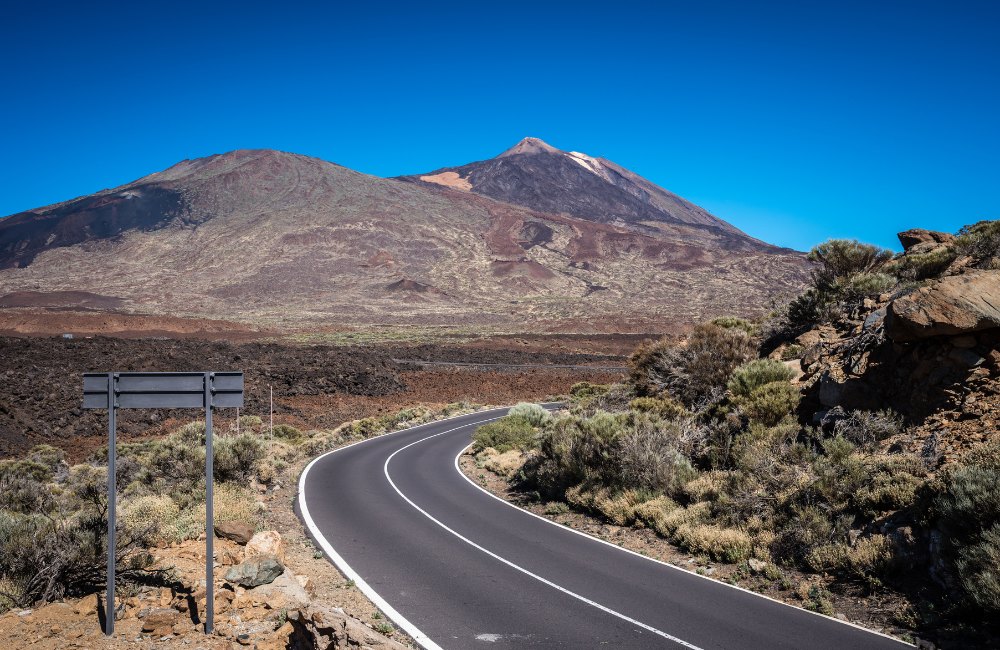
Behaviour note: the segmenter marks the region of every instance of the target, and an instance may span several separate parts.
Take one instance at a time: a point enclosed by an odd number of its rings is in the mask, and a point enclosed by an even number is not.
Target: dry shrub
[[[180,510],[174,501],[168,495],[146,495],[123,501],[120,512],[121,521],[124,528],[131,531],[149,531],[153,534],[158,534],[162,531],[168,531],[167,541],[178,541],[173,536],[172,527],[180,515]]]
[[[708,501],[715,501],[724,490],[728,481],[729,472],[716,470],[703,473],[683,485],[683,493],[691,502]]]
[[[494,454],[487,456],[482,464],[482,467],[497,474],[508,478],[513,476],[520,470],[524,463],[525,458],[523,453],[518,450],[512,450],[502,453],[494,451]],[[489,452],[492,448],[485,450]]]
[[[665,527],[664,522],[668,514],[676,510],[680,509],[680,506],[666,496],[659,496],[637,505],[634,510],[634,514],[636,521],[664,536]]]
[[[892,543],[886,535],[876,534],[868,537],[859,538],[853,546],[835,543],[824,544],[811,549],[805,559],[808,566],[815,571],[845,573],[858,578],[862,578],[884,574],[891,564],[893,557]]]
[[[634,411],[654,414],[665,420],[681,418],[688,415],[688,411],[678,402],[668,397],[664,396],[659,398],[653,397],[640,397],[632,400],[629,404],[629,408]]]
[[[671,537],[674,542],[694,553],[706,554],[716,561],[734,563],[743,561],[751,557],[753,546],[753,541],[745,531],[731,528],[724,528],[709,524],[681,524],[676,529]]]
[[[665,340],[638,349],[630,359],[630,380],[640,395],[656,396],[666,392],[689,408],[699,409],[707,401],[715,401],[719,396],[722,388],[735,368],[752,357],[756,351],[753,341],[746,331],[738,328],[726,328],[711,324],[703,324],[696,327],[683,346],[679,346]]]
[[[902,432],[904,425],[902,416],[891,409],[872,411],[855,410],[848,413],[847,417],[837,420],[834,426],[834,434],[842,436],[853,444],[864,447],[873,447],[877,442],[889,438]]]

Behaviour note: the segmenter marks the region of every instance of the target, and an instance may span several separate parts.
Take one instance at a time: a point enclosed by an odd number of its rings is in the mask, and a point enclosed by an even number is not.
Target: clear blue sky
[[[0,216],[118,185],[186,159],[239,148],[269,147],[315,156],[384,177],[490,158],[528,134],[559,147],[607,157],[684,196],[762,239],[802,249],[830,237],[849,236],[898,248],[895,231],[916,226],[947,230],[1000,213],[1000,2],[848,1],[628,3],[450,1],[340,7],[338,3],[183,3],[5,3],[0,29],[0,121],[2,125]]]

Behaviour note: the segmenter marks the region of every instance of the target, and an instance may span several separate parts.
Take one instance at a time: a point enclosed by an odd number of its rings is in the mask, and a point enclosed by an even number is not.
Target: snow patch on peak
[[[597,159],[580,152],[573,151],[565,153],[568,157],[592,173],[606,180],[610,179],[607,171],[601,161]]]

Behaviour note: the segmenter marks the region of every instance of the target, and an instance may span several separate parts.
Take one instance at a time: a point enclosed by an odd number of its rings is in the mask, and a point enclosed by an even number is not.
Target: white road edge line
[[[444,650],[395,609],[383,598],[361,577],[331,545],[321,532],[311,516],[306,502],[305,489],[306,480],[309,472],[316,463],[325,457],[356,445],[375,440],[406,431],[411,432],[422,427],[476,414],[467,413],[392,432],[379,436],[358,441],[319,455],[307,465],[300,476],[298,488],[298,505],[303,521],[315,540],[319,543],[322,549],[344,575],[350,580],[391,620],[426,650]],[[495,420],[502,416],[467,424],[450,431]],[[500,410],[506,412],[510,408],[483,410],[482,415]]]
[[[392,480],[388,470],[389,463],[395,455],[408,448],[425,441],[453,431],[475,425],[474,422],[461,427],[431,435],[406,445],[392,453],[386,460],[383,467],[384,473],[389,483],[398,494],[415,509],[436,524],[462,541],[500,562],[536,580],[586,604],[692,650],[703,650],[697,646],[614,610],[567,589],[532,572],[481,546],[452,529],[428,513],[403,494]]]
[[[454,460],[455,469],[466,481],[488,496],[518,511],[547,523],[565,531],[576,534],[615,549],[648,561],[654,562],[699,578],[709,581],[714,584],[734,589],[784,606],[798,611],[803,612],[845,625],[895,641],[905,646],[912,647],[916,646],[891,635],[864,627],[858,624],[828,616],[789,604],[771,597],[750,590],[689,571],[677,565],[644,555],[558,523],[536,514],[509,502],[495,495],[476,483],[463,472],[459,464],[459,459],[471,446],[471,444],[461,450]]]

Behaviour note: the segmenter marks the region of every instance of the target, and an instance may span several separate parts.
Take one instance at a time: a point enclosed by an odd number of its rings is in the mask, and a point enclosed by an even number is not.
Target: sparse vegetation
[[[99,590],[105,584],[107,511],[106,494],[106,449],[94,454],[87,462],[69,467],[62,451],[43,444],[31,450],[24,459],[0,461],[0,611],[10,607],[26,607],[64,597],[78,596]],[[195,421],[162,438],[118,445],[118,574],[121,585],[158,579],[149,550],[154,544],[198,538],[205,530],[205,425]],[[349,440],[360,430],[370,435],[440,416],[424,408],[410,409],[360,424],[354,421],[334,431],[302,431],[286,425],[275,426],[272,440],[259,417],[241,416],[240,434],[214,435],[215,523],[238,521],[260,527],[264,512],[253,487],[273,483],[294,461]],[[468,405],[448,405],[448,414],[468,409]]]

